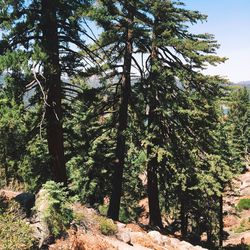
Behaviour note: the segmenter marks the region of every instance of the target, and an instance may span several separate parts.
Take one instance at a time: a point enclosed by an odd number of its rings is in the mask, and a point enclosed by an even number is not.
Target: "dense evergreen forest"
[[[179,1],[147,0],[53,0],[8,0],[0,2],[0,71],[2,82],[0,86],[0,186],[37,193],[47,181],[52,180],[65,186],[69,195],[82,203],[103,211],[110,219],[124,221],[136,221],[140,215],[139,201],[148,197],[149,215],[149,227],[161,230],[170,230],[166,225],[166,219],[172,222],[172,229],[180,230],[183,239],[199,238],[201,232],[206,231],[209,245],[221,247],[223,239],[223,191],[230,186],[232,178],[245,171],[250,160],[250,107],[249,94],[246,88],[233,87],[219,76],[210,76],[203,73],[207,66],[223,63],[226,59],[215,55],[219,45],[212,34],[192,34],[189,26],[206,21],[207,16],[189,9]]]

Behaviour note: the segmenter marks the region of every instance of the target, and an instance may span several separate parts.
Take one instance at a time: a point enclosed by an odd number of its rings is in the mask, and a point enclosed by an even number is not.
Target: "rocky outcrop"
[[[236,209],[237,205],[241,199],[250,199],[250,173],[249,168],[248,170],[235,178],[231,183],[231,188],[229,188],[225,191],[223,199],[224,201],[223,208],[225,216],[224,217],[224,229],[228,235],[227,239],[224,242],[224,246],[231,245],[236,246],[240,244],[243,238],[245,240],[246,244],[250,244],[250,231],[247,230],[250,228],[246,227],[246,232],[237,232],[237,229],[241,228],[244,229],[242,226],[249,220],[250,214],[250,210],[246,210],[240,211]]]
[[[5,190],[1,189],[0,192],[0,202],[3,201],[1,202],[5,203],[6,208],[9,207],[8,209],[11,211],[8,212],[15,212],[21,218],[29,218],[31,214],[31,210],[34,205],[35,199],[35,195],[31,193],[25,192],[16,192],[9,190]]]
[[[122,245],[118,246],[118,250],[137,249],[142,249],[165,250],[200,250],[205,249],[199,246],[194,246],[186,241],[182,241],[176,238],[174,238],[164,235],[157,231],[149,231],[148,233],[144,231],[137,230],[136,232],[131,229],[130,227],[126,227],[126,225],[121,223],[117,223],[118,233],[117,231],[116,238],[124,243],[128,244],[126,245]],[[117,247],[117,242],[116,245]]]
[[[29,217],[30,217],[31,213],[31,210],[35,203],[35,195],[31,193],[21,193],[16,196],[15,196],[14,200],[19,203],[22,208],[23,208],[26,213],[26,216]]]
[[[48,199],[46,190],[42,189],[38,192],[38,193],[36,197],[35,206],[36,211],[32,219],[32,223],[31,225],[34,231],[34,235],[35,237],[39,242],[39,248],[40,248],[44,245],[50,242],[50,236],[51,234],[49,228],[47,224],[43,219],[43,216],[45,212],[48,207]]]

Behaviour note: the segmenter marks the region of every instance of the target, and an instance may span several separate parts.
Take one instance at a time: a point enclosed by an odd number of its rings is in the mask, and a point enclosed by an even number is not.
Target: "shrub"
[[[0,215],[0,249],[3,250],[22,250],[35,249],[36,242],[32,234],[34,234],[33,233],[29,225],[25,221],[18,218],[15,215],[11,214],[5,214],[7,213]]]
[[[237,208],[239,211],[246,210],[250,209],[250,199],[241,199],[238,204],[237,207]]]
[[[100,216],[98,216],[99,227],[102,234],[107,235],[114,235],[117,231],[117,226],[113,221],[112,219],[108,219],[104,217]]]
[[[47,181],[43,186],[43,191],[37,200],[36,206],[35,210],[39,210],[39,207],[45,203],[46,205],[42,212],[41,219],[47,224],[50,231],[54,237],[57,237],[65,231],[67,227],[73,219],[73,212],[70,207],[70,203],[68,199],[68,193],[63,185],[64,184],[56,183],[53,181]]]
[[[107,214],[108,209],[108,205],[104,204],[105,205],[100,205],[98,206],[98,210],[101,215],[106,216]]]

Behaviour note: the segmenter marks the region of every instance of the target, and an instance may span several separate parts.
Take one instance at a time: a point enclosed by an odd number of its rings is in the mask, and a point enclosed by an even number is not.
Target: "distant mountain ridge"
[[[248,88],[250,88],[250,80],[246,80],[246,81],[235,82],[231,82],[230,85],[240,86],[244,86]],[[93,87],[96,87],[100,85],[100,84],[99,80],[95,77],[92,77],[90,81],[90,85]],[[2,73],[2,76],[0,73],[0,86],[2,85],[4,81],[4,77],[5,77]],[[67,82],[69,81],[67,77],[62,78],[63,81]]]
[[[246,81],[241,81],[237,83],[232,83],[236,85],[243,86],[250,87],[250,80]]]

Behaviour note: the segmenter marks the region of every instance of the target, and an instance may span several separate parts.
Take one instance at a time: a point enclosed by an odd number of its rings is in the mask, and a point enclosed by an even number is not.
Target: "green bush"
[[[117,227],[115,223],[114,224],[113,220],[105,218],[106,217],[98,216],[98,220],[100,228],[101,233],[105,235],[114,235],[117,231]]]
[[[98,210],[101,215],[106,216],[107,214],[108,209],[108,205],[104,204],[105,205],[100,205],[98,206]]]
[[[5,214],[7,213],[0,215],[0,249],[3,250],[22,250],[35,249],[36,242],[33,236],[33,233],[29,225],[25,221],[18,218],[15,215],[11,214]]]
[[[241,199],[238,204],[237,207],[237,208],[239,211],[246,210],[250,209],[250,199]]]
[[[42,215],[42,220],[47,224],[50,231],[54,237],[57,237],[64,232],[69,225],[73,218],[73,212],[71,208],[70,209],[70,204],[68,196],[68,192],[67,192],[65,187],[63,187],[63,184],[57,183],[53,181],[47,181],[43,186],[44,191],[37,200],[36,209],[37,211],[39,206],[44,203],[48,205],[46,205]]]

